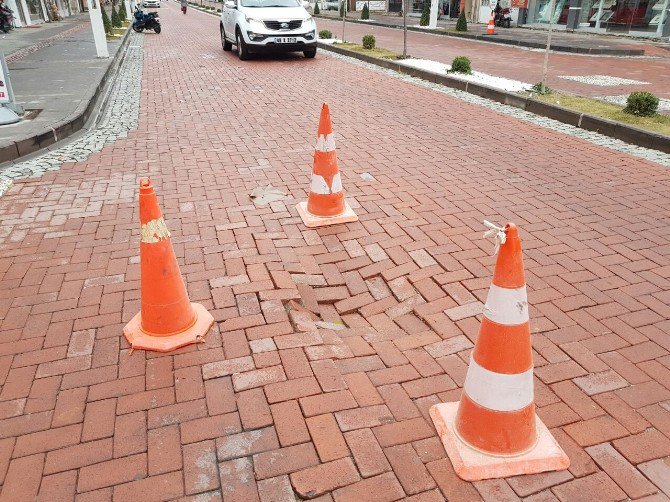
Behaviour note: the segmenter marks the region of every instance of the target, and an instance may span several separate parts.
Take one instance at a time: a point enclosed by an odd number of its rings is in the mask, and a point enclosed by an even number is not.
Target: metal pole
[[[597,13],[597,17],[596,21],[595,26],[596,29],[600,29],[601,25],[601,19],[603,11],[603,6],[604,0],[600,0],[599,5],[599,7]]]
[[[346,42],[345,37],[345,26],[346,22],[347,4],[347,0],[343,0],[343,15],[342,22],[343,20],[342,31],[342,42]]]
[[[402,6],[403,12],[403,58],[407,59],[407,11],[407,5],[410,0],[403,0]]]
[[[668,0],[665,0],[663,7],[663,9],[660,15],[659,21],[657,29],[657,33],[656,33],[659,38],[662,36],[663,31],[664,21],[666,22],[670,22],[670,20],[667,20],[668,12],[667,14],[668,8]]]
[[[551,0],[549,11],[550,11],[548,33],[546,49],[544,59],[543,70],[543,74],[541,86],[541,91],[544,95],[546,88],[547,77],[548,69],[548,62],[551,43],[553,23],[554,12],[556,0]]]

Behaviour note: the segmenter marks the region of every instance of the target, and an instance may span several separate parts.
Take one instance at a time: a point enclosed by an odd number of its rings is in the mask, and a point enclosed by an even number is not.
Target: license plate
[[[275,38],[275,43],[285,44],[292,43],[296,43],[298,38],[294,37],[277,37],[279,38]]]

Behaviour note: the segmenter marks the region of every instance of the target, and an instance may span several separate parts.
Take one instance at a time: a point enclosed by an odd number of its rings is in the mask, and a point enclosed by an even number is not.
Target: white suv
[[[223,50],[230,51],[235,44],[240,60],[247,60],[250,52],[303,52],[306,58],[313,58],[316,54],[317,46],[316,24],[305,8],[308,3],[297,0],[227,0],[224,5],[220,20],[220,31]]]

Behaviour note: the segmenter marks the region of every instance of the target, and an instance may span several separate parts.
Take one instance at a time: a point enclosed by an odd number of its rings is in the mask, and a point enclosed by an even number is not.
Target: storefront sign
[[[512,0],[511,5],[515,8],[524,8],[522,9],[528,8],[528,0]]]
[[[378,0],[366,1],[360,1],[360,0],[356,2],[356,10],[361,11],[366,3],[370,11],[386,11],[386,2]]]

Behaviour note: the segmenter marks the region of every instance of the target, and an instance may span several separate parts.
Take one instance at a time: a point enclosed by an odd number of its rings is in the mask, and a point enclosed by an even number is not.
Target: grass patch
[[[402,59],[402,54],[391,51],[387,49],[376,47],[372,49],[365,49],[362,45],[358,44],[348,43],[337,43],[336,45],[340,47],[364,54],[384,59],[391,59],[393,60]]]
[[[623,111],[623,107],[591,98],[573,96],[554,92],[553,94],[547,95],[534,95],[535,99],[564,107],[578,112],[585,113],[606,119],[631,125],[636,127],[663,135],[670,136],[670,116],[658,114],[648,117],[638,116],[627,113]]]

